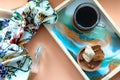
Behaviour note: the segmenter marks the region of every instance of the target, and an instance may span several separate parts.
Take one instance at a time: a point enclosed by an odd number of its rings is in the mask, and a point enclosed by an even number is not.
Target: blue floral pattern
[[[2,64],[0,64],[0,78],[4,78],[8,73],[8,71],[4,65]]]

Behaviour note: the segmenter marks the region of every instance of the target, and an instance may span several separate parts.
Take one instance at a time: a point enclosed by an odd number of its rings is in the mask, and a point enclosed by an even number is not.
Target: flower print
[[[10,24],[8,24],[10,20],[8,19],[4,19],[4,21],[2,23],[3,26],[8,26]]]
[[[11,44],[17,44],[17,43],[20,39],[23,33],[20,32],[16,37],[11,40],[10,41]]]
[[[0,64],[0,79],[5,77],[8,73],[8,71],[4,65],[2,64]]]
[[[39,12],[38,17],[40,19],[41,23],[47,16],[41,13],[40,14]]]

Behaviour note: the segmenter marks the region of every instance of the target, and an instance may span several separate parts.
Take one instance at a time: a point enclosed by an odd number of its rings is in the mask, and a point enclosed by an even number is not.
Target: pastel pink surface
[[[98,0],[100,3],[110,16],[119,26],[120,28],[120,0]]]
[[[20,7],[26,3],[28,1],[26,0],[0,0],[0,8],[9,9],[14,9]]]
[[[29,50],[31,56],[33,57],[34,54],[36,50],[39,45],[43,45],[44,46],[43,53],[40,59],[40,65],[39,69],[38,74],[31,74],[30,80],[84,80],[83,78],[72,64],[71,62],[64,53],[58,45],[47,31],[44,27],[45,26],[41,26],[41,28],[39,29],[37,33],[27,45],[24,46]]]

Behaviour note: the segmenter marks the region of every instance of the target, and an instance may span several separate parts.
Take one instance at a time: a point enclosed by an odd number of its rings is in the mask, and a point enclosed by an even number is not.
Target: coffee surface
[[[96,11],[92,8],[88,6],[86,6],[81,8],[80,8],[76,14],[76,19],[78,23],[79,24],[84,27],[90,27],[94,25],[96,23],[97,19],[97,15]]]

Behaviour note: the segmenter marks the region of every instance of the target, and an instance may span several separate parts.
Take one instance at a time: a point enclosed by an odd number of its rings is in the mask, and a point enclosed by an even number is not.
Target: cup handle
[[[11,18],[13,13],[12,10],[2,9],[0,7],[0,18]]]

